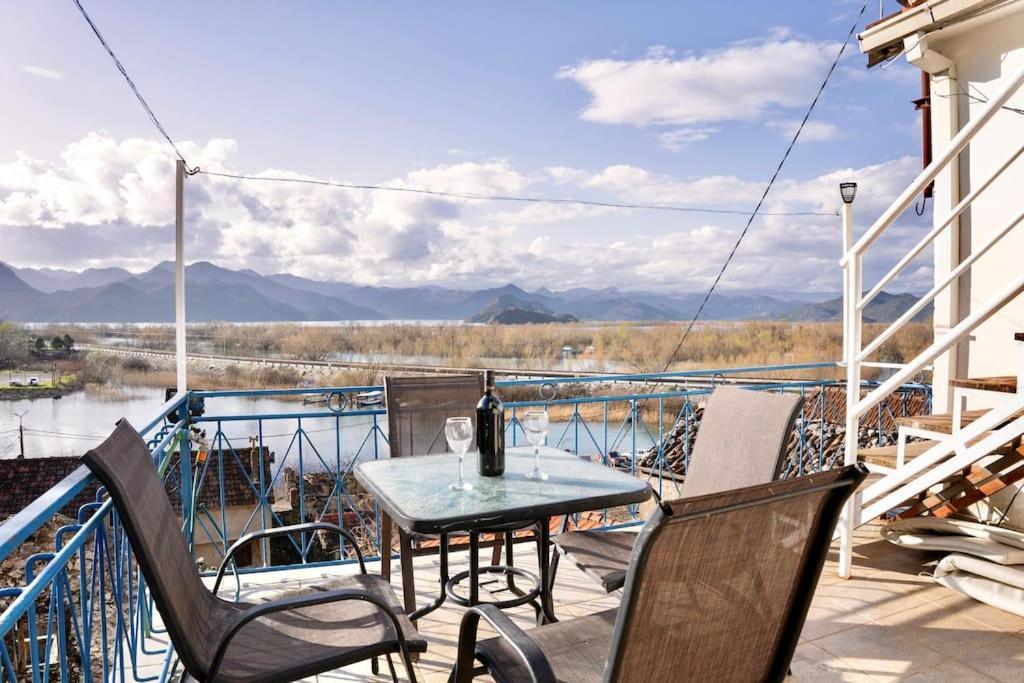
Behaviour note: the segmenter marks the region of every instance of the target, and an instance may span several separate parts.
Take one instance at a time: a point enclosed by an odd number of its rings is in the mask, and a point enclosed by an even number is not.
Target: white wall
[[[956,63],[957,81],[962,91],[977,97],[992,95],[1001,87],[1001,79],[1024,67],[1024,10],[1024,6],[1011,14],[994,18],[982,23],[936,32],[932,47]],[[1019,298],[975,331],[966,351],[966,367],[959,367],[959,375],[975,377],[1017,374],[1018,352],[1013,337],[1014,332],[1024,332],[1024,296]],[[960,257],[964,258],[988,239],[1024,207],[1024,160],[1019,159],[977,199],[961,221]],[[1004,110],[998,113],[974,140],[962,157],[960,180],[961,197],[971,191],[972,183],[979,184],[1024,143],[1024,115]],[[1020,225],[972,267],[970,275],[961,279],[959,298],[962,317],[983,303],[1024,268],[1024,226]],[[939,79],[933,79],[933,134],[937,141],[944,135],[941,128],[949,118],[942,109],[946,103],[934,94]],[[961,94],[957,99],[960,126],[964,125],[985,105]],[[935,244],[936,279],[948,272],[949,239]],[[1018,91],[1009,105],[1024,108],[1024,92]],[[936,333],[941,332],[943,308],[938,306],[936,318]],[[935,221],[941,221],[942,198],[937,196]],[[943,386],[936,386],[936,394],[942,393]]]

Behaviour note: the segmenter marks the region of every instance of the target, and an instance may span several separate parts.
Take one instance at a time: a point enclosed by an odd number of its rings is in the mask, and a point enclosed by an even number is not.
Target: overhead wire
[[[870,0],[865,0],[836,56],[781,158],[748,220],[705,295],[703,300],[665,364],[663,372],[667,371],[700,318],[709,301],[757,216],[762,214],[760,210],[781,172],[801,134],[830,80],[849,43],[861,21]]]
[[[151,121],[173,150],[176,156],[184,163],[189,174],[193,174],[199,169],[190,167],[186,159],[128,73],[126,69],[79,0],[72,0],[91,29],[116,66],[136,98],[143,108]]]
[[[564,198],[486,194],[466,192],[455,192],[439,190],[385,185],[338,182],[319,179],[237,174],[199,169],[198,174],[235,180],[276,182],[314,185],[353,190],[400,192],[459,199],[565,205],[578,205],[605,208],[646,210],[697,213],[747,215],[749,211],[737,209],[694,207],[675,205],[619,202]],[[791,212],[763,212],[762,215],[783,216],[836,216],[839,212],[805,211]]]

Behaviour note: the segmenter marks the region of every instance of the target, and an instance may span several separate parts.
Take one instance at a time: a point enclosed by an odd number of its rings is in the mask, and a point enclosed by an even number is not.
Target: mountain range
[[[524,317],[597,321],[650,321],[683,320],[693,316],[705,295],[697,293],[671,294],[610,288],[575,288],[557,292],[543,287],[530,292],[514,284],[471,290],[454,289],[431,285],[408,287],[382,287],[309,279],[290,274],[263,275],[249,269],[233,270],[207,262],[195,262],[186,268],[186,295],[189,321],[262,321],[443,320],[501,320],[503,311],[521,311],[544,315]],[[56,269],[15,268],[0,262],[0,318],[20,322],[170,322],[174,316],[174,266],[164,261],[147,271],[135,274],[119,268],[90,269],[80,272]],[[701,317],[708,320],[772,319],[825,321],[840,319],[841,301],[832,299],[813,304],[803,297],[732,292],[712,295]],[[880,321],[893,320],[916,301],[915,295],[881,293],[865,311],[866,317]]]

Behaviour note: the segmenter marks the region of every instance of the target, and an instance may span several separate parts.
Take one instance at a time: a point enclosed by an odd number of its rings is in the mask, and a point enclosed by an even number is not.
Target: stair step
[[[996,377],[973,378],[951,379],[949,382],[950,386],[966,389],[1004,393],[1017,393],[1017,377],[1013,376],[998,376]]]
[[[953,413],[941,413],[937,414],[912,416],[896,418],[897,425],[914,429],[918,429],[952,435],[953,419]],[[987,413],[987,409],[962,411],[960,424],[961,428],[970,424]],[[1024,415],[1024,411],[1011,416],[1010,420]]]
[[[897,463],[897,445],[883,446],[863,448],[858,451],[858,461],[890,468],[895,468]],[[905,463],[910,461],[937,444],[933,441],[907,443],[905,449]]]
[[[896,468],[897,462],[897,445],[883,446],[863,448],[858,451],[858,460],[864,463],[877,465],[890,468]],[[937,441],[918,441],[907,443],[905,447],[905,464],[926,452],[937,444]],[[994,450],[991,454],[1001,454],[1010,451],[1008,444]],[[977,440],[970,442],[975,443],[988,434],[979,435]]]
[[[945,488],[923,498],[897,517],[901,519],[927,514],[942,518],[953,516],[981,500],[994,494],[1024,479],[1024,446],[1007,452],[985,466],[974,464],[967,475],[961,475],[948,482]]]

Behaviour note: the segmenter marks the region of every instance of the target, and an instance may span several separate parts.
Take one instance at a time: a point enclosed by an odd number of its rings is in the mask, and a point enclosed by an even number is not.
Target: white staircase
[[[844,359],[846,368],[847,398],[845,464],[857,463],[859,419],[913,377],[964,340],[983,323],[1024,292],[1024,269],[1008,278],[1005,287],[987,300],[973,306],[968,316],[946,332],[936,336],[932,344],[882,384],[861,396],[861,368],[872,365],[869,357],[931,301],[970,271],[972,266],[1024,220],[1024,199],[1020,210],[985,243],[977,247],[905,314],[864,347],[861,340],[863,312],[869,302],[947,229],[960,214],[1024,153],[1024,139],[1007,140],[1008,157],[990,176],[977,183],[974,188],[887,273],[866,294],[862,276],[865,255],[871,245],[894,224],[915,199],[948,165],[957,163],[961,152],[1024,83],[1024,69],[1011,77],[978,114],[950,142],[858,241],[853,242],[850,225],[850,205],[845,205],[844,255],[840,263],[844,270]],[[959,414],[964,402],[959,397],[955,427],[948,434],[936,432],[928,436],[934,444],[909,461],[898,457],[895,468],[884,468],[882,477],[857,493],[848,503],[837,534],[840,540],[840,576],[850,576],[853,529],[874,519],[953,476],[1024,433],[1024,339],[1017,338],[1021,349],[1014,394],[1003,391],[996,405],[961,427]]]

